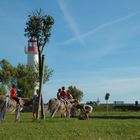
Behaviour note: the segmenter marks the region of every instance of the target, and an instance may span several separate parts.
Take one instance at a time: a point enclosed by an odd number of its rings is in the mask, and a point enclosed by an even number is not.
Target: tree
[[[2,84],[0,87],[0,95],[6,95],[6,90],[4,86]]]
[[[38,52],[39,62],[39,78],[41,74],[41,66],[42,62],[41,59],[42,55],[41,57],[44,48],[47,42],[48,42],[51,35],[51,33],[52,25],[54,24],[54,20],[51,16],[47,15],[44,15],[42,11],[42,9],[37,10],[37,9],[34,11],[32,11],[32,14],[28,16],[28,20],[26,24],[25,32],[25,36],[27,36],[29,38],[35,37],[37,40],[38,51],[39,53]]]
[[[29,38],[35,37],[37,40],[38,51],[39,65],[38,63],[39,67],[39,99],[38,116],[38,120],[39,118],[39,114],[40,102],[41,102],[43,102],[42,96],[41,90],[42,85],[40,84],[42,84],[42,80],[43,74],[42,75],[43,70],[41,69],[43,69],[43,65],[41,64],[43,64],[42,60],[44,57],[42,55],[43,50],[47,42],[48,42],[51,35],[51,33],[52,25],[54,24],[54,20],[51,16],[47,15],[44,15],[42,11],[42,9],[37,10],[36,8],[36,10],[31,12],[33,13],[28,16],[28,20],[26,24],[25,32],[25,36],[27,36]],[[45,115],[43,115],[44,113],[42,108],[41,107],[42,117]],[[42,105],[43,107],[43,103],[42,103]]]
[[[106,104],[107,114],[108,112],[108,102],[110,95],[110,93],[106,93],[105,96]]]
[[[72,95],[74,99],[77,99],[82,100],[83,96],[83,91],[82,91],[74,86],[69,86],[67,90],[68,93]]]
[[[138,106],[138,101],[135,101],[135,106]]]
[[[34,88],[35,88],[38,81],[38,72],[39,71],[35,70],[39,68],[34,69],[33,67],[29,65],[25,65],[19,64],[17,67],[17,85],[19,90],[18,91],[19,96],[24,97],[32,97],[34,92]],[[45,68],[45,70],[43,71],[45,71],[43,79],[43,83],[46,83],[52,75],[53,70],[49,69],[46,65]]]
[[[5,88],[7,85],[7,88],[10,88],[12,81],[13,83],[15,78],[16,72],[16,68],[11,65],[6,59],[4,59],[0,61],[0,78],[1,88]]]
[[[6,89],[10,89],[10,88],[13,83],[16,84],[17,90],[17,92],[18,96],[23,97],[32,97],[34,92],[34,89],[37,83],[38,79],[38,71],[35,70],[32,66],[28,65],[18,64],[17,67],[12,66],[7,60],[4,59],[0,61],[0,95],[5,95],[6,93]],[[49,69],[46,65],[44,72],[45,71],[44,75],[43,80],[44,83],[49,80],[49,79],[52,75],[53,70]]]
[[[36,85],[38,79],[38,75],[34,68],[28,65],[18,64],[17,68],[17,72],[16,77],[17,78],[18,96],[25,97],[32,97],[34,92],[34,89]]]

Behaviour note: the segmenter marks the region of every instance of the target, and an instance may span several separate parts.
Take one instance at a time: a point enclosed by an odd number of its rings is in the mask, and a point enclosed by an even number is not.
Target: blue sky
[[[38,8],[42,8],[45,14],[53,16],[55,23],[52,30],[52,35],[49,42],[46,46],[44,53],[46,56],[46,64],[54,70],[52,78],[43,87],[43,95],[46,103],[51,98],[56,97],[56,93],[58,88],[63,86],[67,87],[71,85],[75,86],[84,92],[84,96],[82,102],[98,100],[98,97],[101,102],[105,102],[104,98],[107,91],[111,94],[109,102],[118,101],[124,101],[127,103],[133,103],[137,100],[140,101],[140,34],[140,7],[139,9],[140,1],[138,0],[72,0],[12,0],[5,0],[0,2],[0,60],[5,58],[12,64],[16,66],[19,63],[27,64],[27,57],[24,51],[24,46],[27,46],[27,38],[24,37],[24,30],[27,19],[32,10]]]

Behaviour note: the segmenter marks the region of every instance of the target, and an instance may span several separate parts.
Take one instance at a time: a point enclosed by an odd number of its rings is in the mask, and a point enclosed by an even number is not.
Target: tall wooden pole
[[[45,116],[44,105],[42,93],[42,87],[44,75],[45,61],[45,55],[42,55],[42,70],[41,74],[42,72],[41,79],[41,119],[45,119]]]
[[[44,63],[45,55],[42,55],[41,64],[41,68],[40,66],[41,70],[38,71],[42,71],[40,73],[39,80],[40,78],[39,83],[39,99],[38,108],[37,119],[39,119],[40,117],[40,112],[41,110],[41,119],[44,119],[45,118],[44,107],[43,99],[42,94],[42,86],[43,82],[44,68]]]

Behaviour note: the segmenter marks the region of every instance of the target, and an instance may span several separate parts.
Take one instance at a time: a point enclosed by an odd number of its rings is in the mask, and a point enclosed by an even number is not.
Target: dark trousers
[[[17,97],[12,97],[12,99],[13,99],[18,103],[16,104],[21,104],[19,102],[19,98]]]

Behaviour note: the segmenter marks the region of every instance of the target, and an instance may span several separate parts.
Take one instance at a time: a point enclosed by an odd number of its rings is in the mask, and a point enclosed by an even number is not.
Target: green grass
[[[133,111],[129,112],[119,112],[113,111],[115,112],[107,112],[109,113],[103,112],[92,112],[94,113],[90,116],[94,116],[92,117],[96,116],[94,117],[99,116],[117,116],[130,117],[130,116],[135,117],[140,117],[140,112],[131,112]]]
[[[17,123],[14,122],[14,115],[10,114],[6,115],[6,119],[4,122],[0,123],[0,140],[140,140],[140,120],[138,119],[110,119],[92,118],[88,120],[78,120],[78,118],[64,119],[63,117],[63,119],[58,116],[55,117],[57,118],[50,119],[47,113],[46,118],[46,120],[32,121],[32,114],[30,113],[22,113],[21,116],[21,121]],[[109,115],[132,116],[136,116],[140,115],[140,112],[111,112],[113,113],[109,113]],[[98,113],[96,112],[92,114],[95,116],[99,116],[106,115],[106,114],[107,113],[103,112]]]

